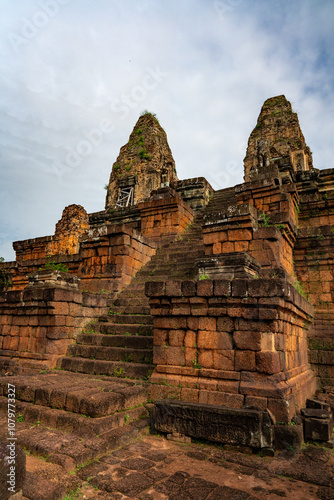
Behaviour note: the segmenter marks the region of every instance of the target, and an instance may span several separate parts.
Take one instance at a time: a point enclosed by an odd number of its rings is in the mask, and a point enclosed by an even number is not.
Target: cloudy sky
[[[297,111],[306,140],[312,151],[315,168],[331,168],[334,121],[333,49],[334,45],[334,0],[0,0],[1,14],[0,24],[0,256],[13,261],[12,241],[52,234],[65,206],[74,203],[83,205],[89,213],[104,209],[106,183],[121,146],[125,144],[141,112],[146,109],[156,114],[168,137],[180,179],[204,175],[217,190],[243,181],[243,164],[248,136],[255,125],[263,100],[284,93]]]

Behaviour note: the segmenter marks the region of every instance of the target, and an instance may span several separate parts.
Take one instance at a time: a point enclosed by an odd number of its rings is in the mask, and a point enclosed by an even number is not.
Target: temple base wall
[[[296,272],[302,291],[314,307],[315,311],[314,321],[310,329],[308,336],[309,357],[311,365],[322,386],[334,386],[334,311],[333,307],[334,299],[334,168],[322,171],[312,171],[299,176],[298,190],[300,194],[300,210],[298,215],[299,223],[298,237],[294,250],[294,259]]]
[[[66,280],[71,279],[68,274],[56,272],[49,273],[47,280],[43,271],[41,281],[36,274],[34,283],[26,287],[24,291],[0,292],[0,338],[1,358],[3,362],[7,358],[18,362],[20,366],[25,366],[35,368],[54,368],[60,356],[66,355],[68,346],[75,341],[76,337],[89,322],[96,319],[99,315],[105,315],[108,311],[106,298],[101,295],[80,292],[76,284],[67,285]]]
[[[154,317],[154,361],[156,368],[151,377],[151,399],[178,399],[191,402],[239,408],[250,406],[270,410],[278,421],[287,423],[314,393],[316,389],[316,381],[307,361],[307,331],[313,316],[313,309],[301,295],[285,280],[247,279],[219,280],[152,282],[147,284],[146,293],[150,297],[151,313]]]
[[[170,188],[162,188],[153,192],[149,201],[140,203],[138,207],[141,215],[141,231],[147,237],[153,240],[160,246],[175,240],[178,236],[182,234],[188,225],[192,222],[194,215],[193,211],[187,203],[183,201],[180,195]]]
[[[36,258],[35,240],[26,240],[15,247],[25,247],[25,257],[22,261],[19,253],[17,262],[2,264],[11,273],[13,284],[12,290],[23,290],[28,284],[29,280],[28,276],[46,266],[52,269],[65,265],[69,272],[80,279],[80,290],[88,292],[107,292],[112,296],[127,285],[140,268],[149,261],[156,250],[156,243],[143,235],[136,230],[123,224],[117,225],[103,224],[90,230],[86,236],[81,241],[80,248],[78,254],[50,256],[41,258]],[[46,236],[45,243],[49,243],[50,239]]]

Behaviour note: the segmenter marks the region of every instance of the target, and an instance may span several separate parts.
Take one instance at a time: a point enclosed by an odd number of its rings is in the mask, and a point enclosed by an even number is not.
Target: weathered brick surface
[[[89,231],[89,218],[87,213],[81,205],[70,205],[64,209],[61,220],[57,223],[55,233],[51,242],[49,242],[46,248],[46,255],[75,254],[79,253],[80,249],[80,240],[83,235]]]
[[[166,133],[161,126],[158,121],[151,113],[147,113],[139,118],[130,136],[127,144],[121,148],[120,152],[113,166],[109,181],[106,199],[106,209],[112,209],[115,207],[121,185],[134,185],[134,203],[137,204],[149,197],[152,191],[160,187],[162,182],[172,185],[176,185],[177,179],[174,160],[167,141]]]
[[[141,222],[141,230],[144,235],[156,241],[159,246],[163,244],[176,239],[179,235],[183,233],[187,226],[192,222],[194,215],[192,210],[182,199],[180,195],[170,188],[164,188],[153,192],[150,200],[139,203],[138,207],[140,212]]]
[[[201,391],[199,401],[191,401],[191,397],[196,398],[196,391],[187,390],[189,398],[185,398],[185,402],[162,400],[156,403],[156,426],[159,431],[171,433],[176,432],[196,437],[204,438],[223,443],[229,443],[247,445],[257,448],[266,447],[272,447],[273,437],[270,418],[267,412],[263,412],[252,409],[237,410],[243,405],[243,397],[239,395],[227,394],[221,394],[210,391]],[[233,406],[234,410],[223,408],[228,406]],[[212,407],[204,406],[208,404]]]
[[[275,351],[276,352],[268,351],[256,352],[256,362],[257,370],[262,373],[272,374],[280,372],[281,368],[280,363],[279,353]]]
[[[211,290],[211,295],[203,296],[203,288],[200,281],[191,285],[195,296],[182,297],[182,302],[198,308],[188,310],[183,306],[183,312],[174,317],[172,310],[178,306],[179,283],[158,283],[159,295],[153,284],[146,287],[146,293],[153,298],[155,309],[159,300],[161,314],[155,317],[155,362],[159,365],[152,380],[157,384],[163,383],[163,373],[174,374],[177,381],[176,386],[181,388],[180,397],[188,401],[237,407],[259,404],[261,409],[269,406],[281,421],[288,421],[295,412],[297,407],[305,403],[305,398],[315,392],[315,379],[307,364],[306,326],[311,320],[312,308],[285,279],[260,279],[242,280],[238,286],[232,281],[228,290],[219,280],[205,280],[208,284],[205,290]],[[206,312],[211,300],[226,313],[218,318],[208,316]],[[254,309],[259,312],[257,319],[248,319],[248,311]],[[249,303],[244,296],[251,290],[254,295]],[[229,293],[219,296],[217,292],[220,288]],[[163,302],[168,302],[169,308],[164,313]],[[175,300],[168,292],[176,292]],[[168,372],[163,369],[168,366]]]
[[[250,350],[239,350],[236,352],[235,365],[235,370],[238,371],[256,371],[257,367],[256,368],[255,357],[255,352]]]
[[[333,271],[334,243],[333,227],[334,223],[334,201],[333,168],[321,171],[316,171],[311,179],[305,174],[301,175],[298,187],[300,194],[300,211],[298,215],[300,229],[294,251],[296,274],[303,290],[315,309],[315,320],[309,331],[309,343],[311,366],[324,385],[333,385],[334,379],[333,361],[326,358],[326,354],[331,352],[333,348],[333,336],[332,327],[334,319],[333,307],[334,295],[334,275]],[[312,182],[312,190],[309,189]]]
[[[263,199],[257,193],[265,187],[264,182],[258,187],[254,182],[242,185],[238,191],[239,204],[236,209],[225,220],[210,220],[203,225],[203,238],[206,249],[206,255],[229,254],[235,252],[245,252],[254,258],[265,268],[284,268],[289,274],[293,274],[293,263],[292,252],[296,237],[296,225],[295,208],[296,192],[286,200],[285,186],[276,186],[273,179],[266,183],[267,190],[270,185],[271,195],[275,194],[279,207],[273,207],[269,205],[265,208],[258,202]],[[232,267],[232,278],[236,270]],[[285,210],[282,209],[286,205]]]
[[[200,261],[195,256],[192,271],[185,270],[182,282],[168,279],[168,269],[162,280],[146,284],[146,293],[151,299],[151,313],[154,318],[154,358],[157,365],[155,374],[168,374],[169,389],[156,377],[155,395],[170,391],[175,397],[228,405],[253,404],[272,409],[282,421],[288,420],[296,409],[315,388],[314,378],[308,367],[306,334],[314,314],[315,318],[309,334],[310,361],[317,375],[328,383],[334,383],[333,334],[333,247],[334,203],[333,170],[319,171],[312,169],[312,161],[296,116],[283,95],[265,102],[249,141],[245,161],[245,183],[215,194],[208,207],[196,221],[197,228],[187,246],[191,254],[203,236]],[[55,264],[66,264],[72,276],[81,278],[81,290],[116,293],[131,281],[141,267],[150,260],[157,246],[180,237],[198,209],[207,205],[212,190],[206,181],[199,179],[177,182],[174,165],[165,134],[154,117],[146,115],[140,119],[113,167],[107,195],[107,211],[88,216],[82,207],[72,206],[66,208],[53,236],[14,243],[18,260],[14,263],[0,263],[0,269],[10,273],[14,284],[10,293],[0,295],[0,346],[5,354],[54,359],[65,349],[78,328],[104,306],[104,298],[57,286],[26,288],[28,275],[39,270],[49,259],[45,256],[52,254]],[[134,200],[140,205],[119,211],[114,209],[119,190],[127,182],[134,186]],[[176,267],[184,262],[179,252],[173,253],[173,245],[166,245],[166,254],[174,255]],[[315,311],[298,292],[296,288],[306,294]],[[146,140],[150,151],[141,150]],[[78,360],[78,369],[84,369],[84,363]],[[201,280],[194,279],[198,269],[201,276]],[[160,270],[151,268],[148,275]],[[166,270],[165,262],[161,262],[161,268]]]
[[[2,355],[23,359],[39,359],[45,361],[45,366],[54,367],[59,356],[65,355],[68,347],[74,341],[84,324],[107,312],[106,297],[82,293],[77,290],[36,285],[26,288],[23,292],[8,291],[0,294],[4,300],[0,302],[0,336],[2,347]]]
[[[64,212],[63,217],[56,226],[56,235],[44,239],[44,251],[36,254],[36,245],[42,244],[41,239],[17,242],[13,245],[16,250],[17,263],[9,263],[13,281],[13,289],[24,289],[28,283],[27,275],[36,272],[48,262],[65,265],[69,271],[81,279],[81,289],[93,292],[107,291],[116,292],[128,284],[142,266],[149,261],[156,251],[156,244],[134,229],[123,224],[111,226],[105,225],[97,231],[90,228],[82,211],[82,207],[70,206]],[[71,210],[75,212],[74,223],[71,223]],[[77,218],[81,221],[79,225],[75,224]]]
[[[300,128],[297,114],[292,109],[290,102],[286,99],[284,95],[280,95],[266,100],[262,107],[257,124],[250,136],[244,164],[245,168],[245,178],[246,182],[253,179],[259,166],[270,168],[272,164],[271,159],[275,157],[289,158],[294,170],[298,171],[308,171],[312,166],[312,156],[310,150],[306,145],[304,137]],[[263,200],[269,204],[274,204],[276,200],[273,196],[268,200]]]

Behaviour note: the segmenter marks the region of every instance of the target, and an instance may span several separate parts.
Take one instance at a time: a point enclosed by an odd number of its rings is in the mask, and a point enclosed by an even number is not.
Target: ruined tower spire
[[[125,207],[131,205],[135,205],[144,200],[150,197],[152,191],[164,185],[173,185],[177,180],[174,160],[170,149],[168,143],[166,134],[156,117],[151,113],[145,112],[138,120],[129,138],[128,143],[121,148],[119,155],[116,161],[113,165],[108,186],[106,200],[106,209],[111,208]]]
[[[256,177],[260,169],[276,164],[280,168],[280,164],[290,165],[295,172],[304,171],[308,170],[312,168],[312,158],[310,150],[306,143],[299,124],[297,113],[293,112],[291,104],[283,94],[266,100],[263,105],[255,127],[252,132],[249,139],[246,155],[244,162],[244,176],[246,183]]]

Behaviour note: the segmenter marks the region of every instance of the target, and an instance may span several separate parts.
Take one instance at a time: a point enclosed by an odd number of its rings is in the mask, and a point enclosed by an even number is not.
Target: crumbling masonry
[[[28,401],[42,408],[54,408],[54,395],[61,378],[73,392],[80,377],[107,375],[118,379],[138,393],[136,402],[166,400],[192,404],[186,410],[210,413],[208,408],[228,408],[250,418],[262,414],[288,424],[319,387],[334,386],[333,278],[334,238],[334,169],[320,170],[313,167],[311,153],[302,134],[297,116],[284,96],[267,99],[262,108],[257,123],[250,136],[244,164],[245,182],[234,187],[215,191],[203,177],[179,181],[165,132],[153,114],[142,115],[113,166],[108,187],[105,210],[88,215],[82,206],[72,205],[65,209],[53,236],[15,242],[16,261],[0,264],[1,273],[10,277],[12,285],[0,293],[0,323],[1,371],[14,376],[23,412]],[[83,413],[102,419],[129,407],[130,399],[121,406],[105,402],[105,410],[98,413],[85,403],[85,395],[78,396],[74,404],[67,393],[63,402],[57,401],[56,410]],[[163,416],[172,409],[161,412],[161,401],[155,410],[162,430],[171,431]],[[268,435],[264,444],[244,442],[258,448],[271,445]],[[207,436],[202,428],[196,434],[216,440],[228,438]],[[30,393],[21,374],[30,377]]]

